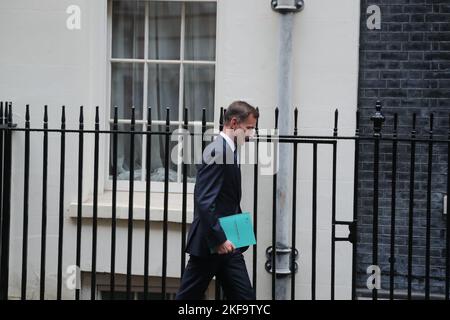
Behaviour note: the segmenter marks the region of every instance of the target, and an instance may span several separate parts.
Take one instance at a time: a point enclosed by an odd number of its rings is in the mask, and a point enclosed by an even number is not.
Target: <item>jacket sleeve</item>
[[[213,248],[223,243],[227,240],[226,236],[219,222],[216,212],[216,201],[223,184],[224,176],[225,166],[217,163],[212,163],[210,164],[206,164],[199,169],[196,183],[199,184],[196,200],[199,207],[199,214],[200,222],[207,231],[206,238],[209,247]]]

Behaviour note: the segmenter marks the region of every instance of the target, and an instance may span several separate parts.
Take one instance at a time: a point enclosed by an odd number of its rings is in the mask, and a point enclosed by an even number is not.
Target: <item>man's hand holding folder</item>
[[[222,244],[217,246],[215,250],[218,254],[226,254],[232,252],[236,249],[231,241],[227,240]]]
[[[233,251],[237,248],[253,245],[256,243],[251,217],[249,212],[246,212],[220,218],[219,219],[220,224],[225,233],[227,240],[222,244],[216,247],[212,252],[220,254],[226,254]]]

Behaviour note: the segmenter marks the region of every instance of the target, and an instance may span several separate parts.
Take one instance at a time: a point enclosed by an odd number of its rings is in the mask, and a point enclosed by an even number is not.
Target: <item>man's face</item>
[[[245,121],[239,123],[234,117],[232,121],[233,122],[235,131],[234,132],[236,139],[236,141],[238,145],[242,145],[247,141],[254,135],[254,130],[256,126],[257,121],[253,114],[250,114]]]

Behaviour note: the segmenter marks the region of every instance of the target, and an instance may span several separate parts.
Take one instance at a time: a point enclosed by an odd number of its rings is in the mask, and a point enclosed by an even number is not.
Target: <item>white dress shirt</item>
[[[220,134],[226,141],[228,145],[229,145],[233,152],[235,151],[235,144],[233,140],[226,134],[222,131],[221,130]]]
[[[235,151],[236,147],[234,141],[226,134],[222,131],[220,131],[220,134],[225,140],[233,152]],[[239,148],[236,152],[237,162],[239,164],[240,164],[239,157]]]

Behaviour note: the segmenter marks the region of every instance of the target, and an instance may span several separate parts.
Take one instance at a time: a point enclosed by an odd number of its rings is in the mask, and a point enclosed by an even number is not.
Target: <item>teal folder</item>
[[[235,248],[239,248],[256,244],[256,241],[252,223],[252,220],[249,212],[246,212],[224,217],[218,219],[225,233],[228,240],[234,244]]]

